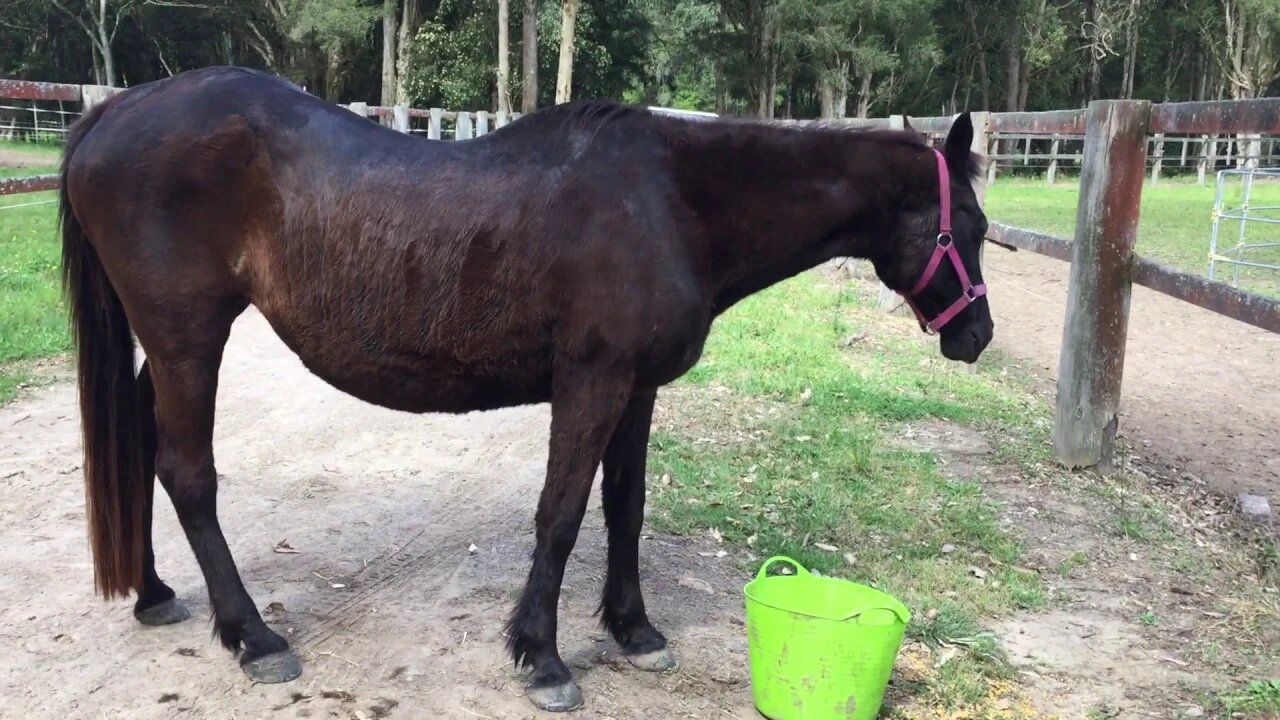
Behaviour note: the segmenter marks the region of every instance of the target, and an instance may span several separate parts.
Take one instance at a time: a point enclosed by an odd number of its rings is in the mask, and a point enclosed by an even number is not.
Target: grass
[[[995,371],[976,374],[958,373],[938,357],[936,345],[923,345],[909,324],[894,321],[809,274],[751,297],[718,321],[702,361],[680,385],[727,397],[710,420],[720,432],[726,425],[739,430],[729,441],[712,437],[682,410],[680,426],[656,429],[650,466],[660,480],[653,485],[654,526],[668,532],[717,537],[750,553],[753,568],[765,557],[784,553],[812,569],[877,586],[902,599],[914,613],[908,635],[935,646],[945,643],[968,650],[944,666],[921,691],[926,703],[974,703],[986,694],[987,683],[1005,673],[996,641],[984,631],[984,619],[1046,604],[1046,590],[1036,573],[1019,568],[1023,547],[1001,528],[977,478],[946,476],[935,454],[904,439],[908,427],[943,419],[1000,432],[1011,446],[1032,442],[1042,409]],[[866,338],[845,349],[841,340],[860,333]]]
[[[0,404],[12,399],[20,383],[29,382],[34,361],[63,353],[70,348],[66,316],[59,289],[59,260],[60,246],[56,239],[56,204],[29,205],[56,199],[55,192],[43,192],[0,197]]]
[[[1215,189],[1211,182],[1201,186],[1177,177],[1143,189],[1137,250],[1142,255],[1179,269],[1198,274],[1207,273]],[[1064,181],[1048,187],[1043,180],[1002,178],[987,189],[986,211],[991,219],[1071,239],[1074,235],[1079,186],[1075,181]],[[1280,296],[1280,272],[1242,268],[1240,287],[1272,296]],[[1280,182],[1254,182],[1250,205],[1280,206]],[[1276,225],[1248,223],[1247,242],[1280,241]],[[1238,222],[1223,220],[1220,224],[1220,249],[1234,244],[1239,232]],[[1280,247],[1251,251],[1245,258],[1280,265]],[[1237,207],[1242,197],[1239,181],[1228,187],[1227,202]],[[1231,266],[1220,266],[1218,278],[1230,279]],[[1280,212],[1273,211],[1264,216],[1280,219]]]
[[[1259,720],[1280,718],[1280,679],[1253,681],[1242,687],[1219,696],[1219,702],[1223,710],[1228,716],[1254,718]]]

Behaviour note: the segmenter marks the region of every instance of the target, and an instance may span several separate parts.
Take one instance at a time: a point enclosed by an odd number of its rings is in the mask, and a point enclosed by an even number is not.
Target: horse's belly
[[[457,413],[544,402],[550,399],[550,354],[523,343],[511,343],[510,349],[498,356],[464,360],[447,351],[410,351],[395,349],[393,343],[362,337],[357,333],[302,331],[301,324],[264,308],[263,313],[281,338],[311,372],[332,386],[361,400],[389,408],[411,412],[444,412]]]
[[[543,373],[525,364],[521,370],[500,372],[442,357],[383,354],[360,363],[339,368],[304,362],[312,372],[332,386],[364,401],[393,409],[417,413],[432,412],[458,413],[544,402],[550,399],[549,373]]]

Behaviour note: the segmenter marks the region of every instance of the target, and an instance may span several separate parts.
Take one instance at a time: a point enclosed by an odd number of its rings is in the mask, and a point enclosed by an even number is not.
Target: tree
[[[538,69],[538,35],[537,26],[538,0],[524,0],[522,23],[522,72],[521,109],[523,113],[532,113],[537,109]]]
[[[510,113],[510,99],[509,80],[510,76],[509,63],[509,0],[498,0],[498,50],[497,97],[498,112],[505,115]]]
[[[1280,78],[1280,3],[1275,0],[1219,0],[1222,19],[1222,25],[1214,25],[1210,42],[1218,51],[1218,61],[1224,72],[1232,97],[1238,99],[1258,97],[1265,93],[1270,85]],[[1218,27],[1223,31],[1218,36]]]
[[[90,40],[94,51],[94,66],[96,83],[114,87],[118,84],[113,46],[122,21],[138,0],[50,0],[53,6],[74,20]]]
[[[396,52],[397,32],[397,0],[383,0],[382,24],[383,36],[381,104],[387,106],[397,104],[397,56]]]
[[[574,51],[574,38],[576,27],[576,22],[580,0],[563,0],[558,70],[557,74],[555,103],[559,104],[568,102],[571,98]]]

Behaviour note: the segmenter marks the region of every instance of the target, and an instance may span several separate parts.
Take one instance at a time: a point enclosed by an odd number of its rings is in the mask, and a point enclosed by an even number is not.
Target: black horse
[[[284,639],[267,628],[242,584],[218,522],[212,440],[215,394],[222,351],[234,319],[252,303],[312,372],[353,397],[412,412],[460,412],[550,401],[552,416],[547,476],[536,515],[536,546],[526,587],[508,622],[509,646],[517,662],[532,667],[529,696],[541,709],[570,710],[582,696],[556,649],[557,603],[561,581],[601,461],[609,547],[601,610],[603,622],[636,666],[658,671],[675,665],[666,640],[647,618],[637,573],[647,444],[656,391],[695,365],[715,317],[753,293],[838,255],[869,258],[885,285],[909,295],[924,319],[951,313],[939,331],[943,356],[973,362],[991,339],[993,326],[982,288],[978,254],[986,223],[969,184],[979,165],[970,151],[972,125],[960,115],[938,157],[916,133],[787,128],[743,121],[688,121],[603,102],[554,107],[472,142],[434,142],[390,131],[263,73],[215,67],[132,88],[93,108],[71,131],[62,170],[63,273],[77,342],[88,516],[97,587],[106,598],[137,592],[135,615],[145,624],[162,624],[188,617],[155,571],[151,535],[154,476],[167,491],[207,582],[218,636],[256,681],[277,682],[296,678],[301,668]],[[146,352],[146,363],[135,374],[133,334]],[[949,213],[955,235],[938,231]]]

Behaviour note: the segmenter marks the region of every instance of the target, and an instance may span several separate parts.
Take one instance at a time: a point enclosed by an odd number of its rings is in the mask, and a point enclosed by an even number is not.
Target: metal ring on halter
[[[944,248],[949,246],[954,240],[952,233],[948,230],[947,232],[938,233],[936,240],[937,245]],[[946,238],[946,243],[942,242],[944,237]]]

